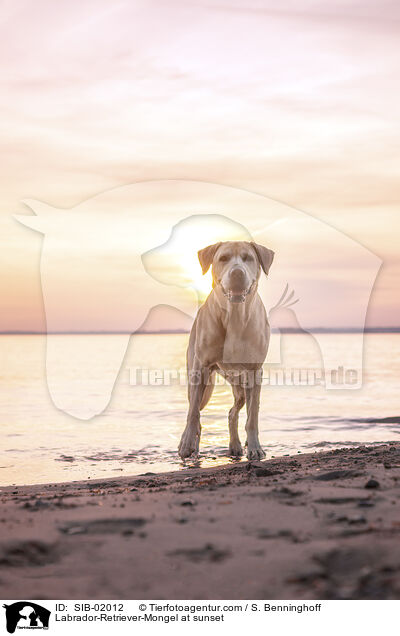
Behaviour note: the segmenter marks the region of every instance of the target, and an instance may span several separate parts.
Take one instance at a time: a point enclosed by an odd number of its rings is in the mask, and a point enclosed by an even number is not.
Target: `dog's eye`
[[[252,255],[246,253],[242,255],[242,260],[245,261],[252,261],[254,260]]]
[[[219,257],[219,261],[222,262],[227,262],[229,260],[229,256],[227,255],[222,255]]]

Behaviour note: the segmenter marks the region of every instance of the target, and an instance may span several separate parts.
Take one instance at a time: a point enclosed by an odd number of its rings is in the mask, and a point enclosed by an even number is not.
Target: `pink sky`
[[[400,96],[397,88],[400,66],[400,5],[391,1],[360,2],[309,0],[274,2],[151,2],[60,2],[15,0],[3,2],[0,11],[1,150],[0,232],[2,237],[0,289],[1,299],[0,330],[39,330],[45,328],[39,269],[42,237],[15,223],[12,213],[29,213],[21,201],[27,198],[45,201],[55,207],[69,209],[101,192],[143,180],[160,179],[202,180],[251,190],[318,217],[360,243],[383,260],[368,313],[368,325],[398,325],[399,301],[399,188]]]

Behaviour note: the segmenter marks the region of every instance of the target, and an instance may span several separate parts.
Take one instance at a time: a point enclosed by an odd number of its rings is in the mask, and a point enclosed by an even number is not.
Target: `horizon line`
[[[127,331],[123,330],[119,331],[85,331],[81,330],[77,331],[50,331],[52,332],[40,331],[10,330],[0,331],[0,336],[3,335],[131,335],[135,334],[142,335],[158,335],[189,334],[191,330],[185,329],[173,329],[169,330],[147,330]],[[286,327],[280,328],[271,328],[271,333],[291,333],[295,334],[310,333],[400,333],[400,326],[381,327],[367,327],[363,328],[355,327],[311,327],[308,329],[303,329]]]

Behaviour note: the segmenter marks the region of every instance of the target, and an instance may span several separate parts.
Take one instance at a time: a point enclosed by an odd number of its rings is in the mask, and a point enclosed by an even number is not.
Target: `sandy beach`
[[[284,457],[261,462],[243,462],[210,469],[193,469],[170,473],[45,485],[1,488],[0,594],[3,598],[68,599],[395,599],[400,597],[400,444],[390,444]]]

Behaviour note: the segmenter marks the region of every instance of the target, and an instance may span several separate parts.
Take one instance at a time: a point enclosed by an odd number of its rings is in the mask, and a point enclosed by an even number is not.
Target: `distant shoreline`
[[[0,336],[7,335],[130,335],[134,334],[143,335],[170,335],[189,334],[190,330],[164,330],[152,331],[140,330],[132,332],[130,331],[54,331],[50,332],[36,331],[4,331],[0,332]],[[288,328],[276,329],[271,329],[272,333],[301,334],[305,333],[316,334],[340,334],[366,333],[387,334],[400,333],[400,326],[396,327],[369,327],[362,329],[354,327],[342,328],[329,328],[315,327],[307,329]]]

